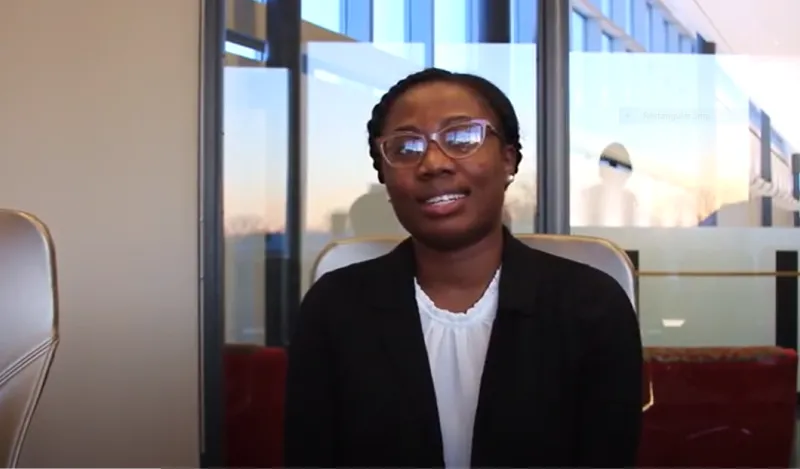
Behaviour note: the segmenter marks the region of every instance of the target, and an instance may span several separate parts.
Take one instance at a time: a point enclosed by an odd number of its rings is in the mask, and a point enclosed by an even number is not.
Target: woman
[[[635,462],[641,422],[642,354],[637,320],[627,296],[612,278],[587,266],[528,248],[507,231],[502,222],[505,189],[513,180],[521,159],[518,120],[509,99],[494,85],[478,76],[428,69],[401,80],[376,105],[367,126],[373,166],[389,194],[392,208],[411,237],[386,256],[338,270],[322,277],[305,296],[289,355],[285,432],[285,464],[290,467],[632,467]]]

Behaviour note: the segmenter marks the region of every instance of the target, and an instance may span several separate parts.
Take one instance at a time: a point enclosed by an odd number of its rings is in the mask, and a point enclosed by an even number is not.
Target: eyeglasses
[[[430,134],[410,131],[402,131],[385,136],[376,140],[382,155],[389,165],[393,167],[412,167],[418,165],[426,155],[430,142],[435,142],[446,156],[455,160],[465,159],[474,154],[484,143],[489,132],[496,134],[497,132],[490,122],[484,119],[474,119],[468,121],[455,123]]]

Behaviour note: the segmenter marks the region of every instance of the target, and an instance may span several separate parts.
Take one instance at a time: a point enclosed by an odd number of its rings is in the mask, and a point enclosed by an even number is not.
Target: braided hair
[[[513,148],[516,154],[516,166],[513,173],[516,173],[522,158],[518,117],[508,97],[494,84],[482,77],[465,73],[456,73],[436,68],[428,68],[410,75],[398,82],[386,92],[372,110],[371,118],[367,124],[370,153],[373,163],[373,168],[377,171],[379,182],[384,182],[381,166],[382,157],[376,139],[380,137],[388,114],[392,106],[405,92],[418,85],[435,82],[450,82],[466,86],[478,94],[484,99],[500,121],[497,130],[504,144],[509,145]]]

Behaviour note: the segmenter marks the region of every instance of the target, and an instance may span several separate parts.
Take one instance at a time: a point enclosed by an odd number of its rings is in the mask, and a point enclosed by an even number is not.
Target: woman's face
[[[513,174],[516,162],[515,151],[503,143],[491,129],[500,127],[496,117],[483,98],[467,86],[449,82],[432,82],[415,86],[404,93],[391,107],[382,130],[383,138],[407,132],[429,135],[439,132],[441,142],[448,139],[462,145],[474,140],[475,134],[458,130],[485,122],[489,123],[482,144],[465,158],[454,159],[445,154],[440,145],[429,140],[425,154],[418,163],[411,165],[388,164],[386,160],[381,161],[384,180],[398,219],[409,233],[422,242],[444,249],[454,249],[478,240],[500,225],[505,191],[509,175]],[[449,153],[455,154],[451,145]]]

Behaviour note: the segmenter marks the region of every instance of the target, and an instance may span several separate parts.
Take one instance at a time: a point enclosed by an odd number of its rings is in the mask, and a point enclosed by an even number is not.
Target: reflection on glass
[[[634,16],[633,4],[634,0],[623,0],[624,10],[624,22],[625,20],[624,28],[624,32],[628,35],[632,37],[634,34],[634,20],[633,22]],[[618,22],[618,17],[614,19]]]
[[[601,13],[605,16],[609,18],[612,18],[613,0],[601,0]]]
[[[707,345],[770,344],[774,337],[774,283],[772,277],[703,278],[688,276],[684,272],[773,272],[775,250],[799,251],[797,183],[791,157],[800,144],[796,84],[800,77],[800,60],[782,56],[780,47],[755,56],[728,54],[700,55],[701,38],[693,27],[706,21],[687,9],[668,10],[670,3],[641,0],[604,0],[571,15],[570,112],[571,218],[574,233],[603,236],[638,254],[642,272],[640,298],[646,345]],[[462,0],[435,0],[435,44],[404,44],[413,15],[403,0],[372,1],[374,43],[307,43],[307,68],[303,84],[302,290],[306,291],[310,267],[324,245],[333,239],[355,235],[404,235],[369,160],[365,126],[375,102],[399,79],[422,68],[431,58],[438,67],[481,74],[509,94],[520,116],[524,159],[505,200],[509,226],[518,233],[531,232],[536,204],[536,56],[534,44],[467,44],[469,11]],[[249,340],[263,333],[263,306],[267,302],[268,260],[283,257],[286,180],[285,77],[279,71],[238,69],[226,78],[226,213],[229,286],[229,339]],[[341,0],[304,0],[303,17],[333,31],[341,30]],[[742,36],[728,20],[717,46],[730,49],[721,38]],[[647,272],[678,273],[671,277],[648,277]],[[243,55],[254,53],[229,46],[231,53]],[[707,11],[712,20],[720,11]]]
[[[384,0],[382,1],[373,2],[372,39],[376,47],[393,54],[404,57],[407,50],[407,45],[405,44],[406,28],[406,10],[407,4],[406,0]]]
[[[301,13],[302,19],[334,32],[342,32],[342,2],[346,0],[302,0],[301,9]]]
[[[287,135],[288,75],[285,70],[256,67],[226,67],[224,79],[224,161],[223,202],[225,238],[226,342],[265,343],[265,311],[267,307],[267,283],[276,280],[268,274],[283,257],[283,233],[285,221],[285,202],[287,170]]]
[[[627,187],[627,183],[634,173],[634,169],[628,151],[623,144],[613,142],[602,150],[597,161],[597,180],[583,191],[579,199],[581,203],[575,205],[584,212],[573,215],[573,220],[580,217],[584,219],[584,223],[590,225],[613,226],[634,226],[638,224],[638,206],[635,195],[631,189]]]
[[[613,50],[612,43],[612,37],[607,33],[602,33],[601,51],[606,52],[610,52]]]
[[[254,49],[235,43],[226,40],[225,47],[225,53],[232,54],[252,60],[256,61],[260,61],[264,60],[263,53]]]
[[[461,46],[468,42],[467,19],[467,11],[468,3],[461,0],[439,0],[434,2],[434,66],[450,70],[466,70],[469,66],[470,61],[476,58],[466,53],[468,51]],[[477,52],[473,50],[468,52]]]
[[[632,0],[623,2],[626,15],[613,14],[616,28],[599,21],[601,32],[586,34],[588,50],[608,50],[607,35],[614,35],[628,47],[648,53],[606,54],[579,52],[571,54],[571,149],[571,220],[574,233],[604,237],[635,253],[639,263],[639,305],[645,346],[715,346],[776,345],[776,251],[800,251],[796,214],[800,206],[791,156],[800,143],[796,110],[800,103],[795,92],[800,63],[796,58],[752,57],[729,54],[696,54],[691,26],[699,19],[685,10],[667,11],[661,3]],[[712,8],[709,20],[722,12]],[[763,34],[772,34],[766,24]],[[720,40],[717,47],[729,47]]]
[[[571,14],[570,37],[570,49],[573,51],[581,51],[586,50],[586,40],[587,20],[585,16],[577,11],[573,10]]]

